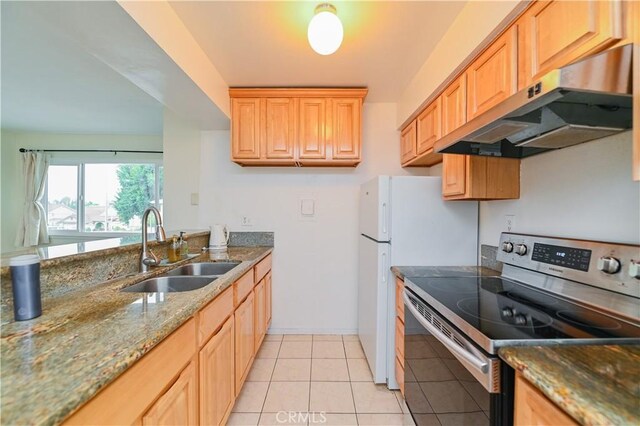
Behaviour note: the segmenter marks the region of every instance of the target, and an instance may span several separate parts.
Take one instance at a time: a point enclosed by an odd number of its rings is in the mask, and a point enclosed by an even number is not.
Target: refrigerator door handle
[[[382,205],[382,230],[383,234],[387,234],[387,205],[388,204],[384,203]]]
[[[386,253],[383,253],[382,256],[382,263],[381,261],[382,269],[382,282],[385,283],[387,282],[387,276],[388,274],[386,270],[387,270],[386,261],[387,257]]]

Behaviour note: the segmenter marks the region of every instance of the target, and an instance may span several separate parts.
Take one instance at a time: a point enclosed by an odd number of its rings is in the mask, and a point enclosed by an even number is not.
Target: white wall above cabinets
[[[243,168],[230,161],[230,136],[228,131],[202,132],[201,156],[199,227],[218,223],[227,223],[231,231],[275,231],[275,238],[273,289],[273,332],[355,332],[357,328],[358,193],[360,184],[379,174],[404,175],[411,173],[427,174],[427,170],[407,171],[401,169],[396,141],[399,136],[395,124],[395,104],[365,104],[363,112],[363,161],[357,169],[345,168]],[[301,200],[314,200],[314,214],[311,219],[301,216]],[[251,227],[242,226],[242,217],[250,218]],[[165,162],[173,160],[165,152]]]
[[[515,215],[517,219],[515,232],[636,244],[640,244],[640,182],[632,182],[631,177],[632,132],[629,132],[524,159],[521,164],[521,195],[520,200],[480,202],[480,243],[497,246],[500,233],[505,230],[505,215]]]

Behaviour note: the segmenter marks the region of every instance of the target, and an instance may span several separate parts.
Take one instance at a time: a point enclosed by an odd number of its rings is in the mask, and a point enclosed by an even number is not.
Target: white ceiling
[[[329,56],[318,55],[309,47],[306,36],[307,26],[317,2],[299,1],[208,1],[171,1],[171,5],[228,84],[234,86],[365,86],[370,88],[367,102],[396,102],[406,87],[464,5],[465,1],[333,1],[344,26],[344,41],[337,53]]]
[[[2,63],[1,76],[1,128],[46,132],[79,133],[162,134],[163,105],[87,51],[81,40],[69,36],[63,23],[55,19],[49,19],[51,7],[61,8],[70,7],[71,3],[10,2],[1,1],[1,59]]]

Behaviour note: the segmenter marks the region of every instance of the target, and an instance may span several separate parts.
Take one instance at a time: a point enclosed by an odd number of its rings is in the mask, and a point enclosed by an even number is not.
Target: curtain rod
[[[104,150],[100,149],[88,150],[78,149],[80,150],[62,149],[30,149],[20,148],[19,151],[24,153],[25,152],[78,152],[92,152],[113,153],[114,155],[118,153],[144,153],[163,154],[163,151],[141,150]]]

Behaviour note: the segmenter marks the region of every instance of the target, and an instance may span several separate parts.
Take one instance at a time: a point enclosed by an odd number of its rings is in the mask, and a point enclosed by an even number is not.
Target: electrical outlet
[[[514,215],[505,215],[505,228],[507,232],[512,232],[515,230],[516,222],[516,216]]]
[[[252,219],[246,216],[242,216],[241,221],[241,226],[243,226],[248,227],[253,226]]]

